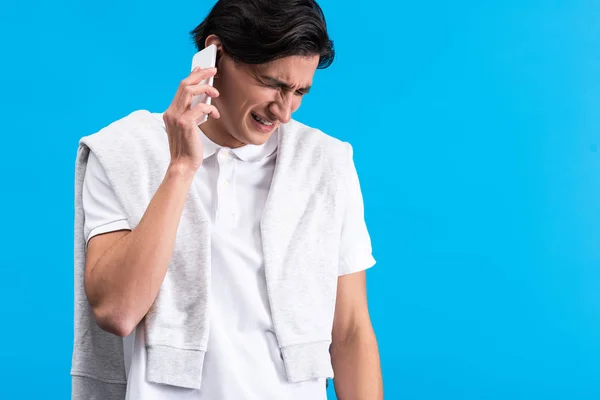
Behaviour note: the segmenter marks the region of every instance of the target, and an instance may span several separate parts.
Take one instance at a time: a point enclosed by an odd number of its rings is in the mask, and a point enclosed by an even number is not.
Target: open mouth
[[[275,122],[271,122],[259,116],[253,112],[251,114],[253,119],[259,123],[266,127],[269,127],[273,125],[274,123]]]

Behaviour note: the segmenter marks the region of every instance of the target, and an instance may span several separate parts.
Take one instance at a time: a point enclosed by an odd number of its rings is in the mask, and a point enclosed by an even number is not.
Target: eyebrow
[[[276,85],[282,88],[289,90],[293,90],[293,87],[289,84],[276,78],[270,76],[264,75],[262,75],[261,78],[270,81]],[[306,87],[297,89],[300,92],[307,94],[310,92],[311,86]]]

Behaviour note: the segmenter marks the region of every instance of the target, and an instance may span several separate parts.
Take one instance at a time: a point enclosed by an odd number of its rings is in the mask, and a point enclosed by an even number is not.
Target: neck
[[[205,135],[212,141],[217,144],[224,147],[231,148],[236,148],[244,146],[245,144],[234,137],[224,129],[221,125],[219,120],[209,118],[206,122],[201,125],[200,128]]]

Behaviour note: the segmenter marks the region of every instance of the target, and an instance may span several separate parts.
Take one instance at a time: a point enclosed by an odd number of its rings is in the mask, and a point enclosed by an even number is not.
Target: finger
[[[210,105],[203,103],[199,103],[193,108],[185,113],[187,118],[189,117],[195,121],[199,120],[203,116],[207,114],[216,119],[220,118],[220,114],[218,110],[214,105]]]
[[[198,84],[203,80],[211,77],[215,75],[217,71],[216,67],[207,68],[201,69],[203,68],[196,67],[186,78],[181,81],[180,86],[181,87]]]
[[[205,94],[213,98],[219,96],[219,93],[217,89],[207,84],[199,84],[195,85],[187,86],[182,90],[182,95],[178,99],[179,104],[177,105],[183,109],[188,108],[192,102],[193,98],[198,95]]]
[[[187,86],[180,90],[180,94],[174,99],[176,109],[177,109],[182,113],[186,112],[190,107],[195,96],[205,94],[211,98],[218,97],[219,93],[217,89],[209,85],[205,84],[200,84],[196,85]]]
[[[188,109],[191,103],[191,99],[194,95],[193,93],[196,89],[190,88],[193,86],[199,85],[203,80],[212,77],[216,72],[216,68],[203,69],[195,68],[188,78],[182,80],[174,98],[173,102],[178,112],[183,113]],[[208,92],[200,92],[199,94]]]

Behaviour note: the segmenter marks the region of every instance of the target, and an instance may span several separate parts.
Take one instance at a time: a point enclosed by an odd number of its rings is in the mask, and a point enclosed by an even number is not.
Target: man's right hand
[[[182,166],[195,172],[202,164],[203,152],[197,121],[202,117],[207,114],[214,118],[219,118],[220,114],[215,106],[202,103],[197,104],[194,108],[190,109],[193,97],[202,94],[206,94],[211,97],[219,97],[219,92],[213,86],[199,83],[216,74],[216,68],[195,68],[188,77],[182,80],[173,100],[168,109],[164,112],[163,117],[167,131],[171,156],[171,165]]]
[[[210,85],[200,83],[216,73],[216,68],[196,69],[181,83],[172,103],[163,115],[168,136],[171,160],[163,180],[134,230],[105,233],[94,236],[88,242],[85,271],[85,291],[95,319],[100,327],[108,332],[121,336],[128,336],[146,314],[154,302],[165,277],[174,248],[177,231],[185,204],[195,173],[202,163],[204,153],[197,121],[206,114],[219,119],[219,112],[214,106],[201,103],[190,110],[193,96],[204,93],[212,97],[218,97],[218,91]]]

